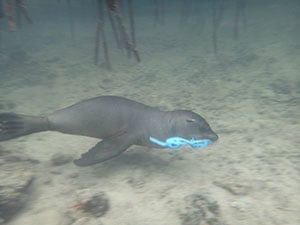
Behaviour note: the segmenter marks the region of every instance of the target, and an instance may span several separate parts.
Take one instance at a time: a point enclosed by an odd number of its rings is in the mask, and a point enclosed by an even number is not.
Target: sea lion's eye
[[[193,119],[186,119],[186,122],[191,123],[193,123],[197,120]]]

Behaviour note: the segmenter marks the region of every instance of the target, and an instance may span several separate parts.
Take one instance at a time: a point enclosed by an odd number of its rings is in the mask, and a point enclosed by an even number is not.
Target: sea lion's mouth
[[[212,134],[206,135],[205,134],[205,138],[211,140],[213,142],[217,141],[219,137],[218,136],[217,134],[213,133]]]

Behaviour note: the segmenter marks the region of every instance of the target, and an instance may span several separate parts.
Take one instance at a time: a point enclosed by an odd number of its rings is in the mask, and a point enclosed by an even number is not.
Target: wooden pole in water
[[[161,7],[161,14],[160,12],[161,18],[161,23],[164,24],[165,24],[165,13],[166,11],[165,0],[161,0],[160,2],[161,4],[160,9]]]
[[[32,24],[33,22],[29,15],[23,2],[23,0],[15,0],[15,5],[17,21],[17,25],[21,27],[22,25],[21,16],[23,15],[28,22],[28,23]]]
[[[121,43],[120,39],[120,35],[116,27],[116,25],[113,17],[112,12],[111,10],[108,10],[108,15],[112,28],[115,39],[117,46],[119,49],[123,49],[123,45]]]
[[[20,5],[21,3],[22,5],[21,0],[15,0],[15,6],[14,4],[16,19],[16,26],[19,28],[23,27],[22,26],[21,13],[21,9]]]
[[[99,23],[99,21],[97,21],[96,33],[95,48],[95,52],[94,61],[95,65],[97,65],[99,60],[99,49],[100,35],[101,29]]]
[[[217,34],[218,30],[222,17],[224,6],[224,0],[213,0],[212,5],[212,11],[213,29],[213,38],[212,36],[213,42],[213,49],[215,54],[217,54],[218,50],[217,43]]]
[[[239,27],[241,24],[241,18],[242,16],[243,24],[247,23],[245,22],[246,18],[245,15],[246,1],[244,0],[236,0],[236,9],[235,13],[234,28],[234,37],[237,41],[239,34]]]
[[[4,15],[3,4],[0,4],[0,19],[4,18]]]
[[[213,10],[212,14],[213,18],[212,16],[213,22],[213,37],[212,35],[213,43],[213,48],[215,55],[217,52],[217,3],[216,1],[218,0],[213,0],[212,5],[213,3],[212,10]]]
[[[157,24],[158,24],[160,16],[159,11],[159,4],[158,0],[153,0],[154,6],[154,23]]]
[[[188,7],[187,3],[188,4],[186,0],[181,0],[180,3],[180,25],[183,26],[184,26],[187,20],[188,12]]]
[[[99,52],[100,38],[101,36],[102,41],[102,45],[103,47],[105,60],[106,66],[108,70],[111,70],[111,66],[109,54],[108,50],[108,46],[106,40],[106,36],[104,30],[104,22],[103,7],[102,0],[97,0],[98,16],[97,27],[96,32],[96,36],[95,55],[95,64],[98,64]]]
[[[4,15],[3,4],[0,4],[0,19],[3,19],[4,17]],[[0,27],[0,51],[1,53],[2,43],[2,27]]]
[[[132,0],[128,0],[129,15],[130,21],[130,22],[131,38],[134,46],[136,46],[136,42],[135,29],[135,22],[134,17],[133,4]]]
[[[13,7],[13,5],[11,1],[10,0],[6,0],[2,3],[4,4],[4,9],[6,16],[8,20],[9,26],[11,30],[16,30],[16,25],[14,16],[14,12],[13,12],[15,7]]]
[[[127,50],[128,56],[130,56],[130,54],[132,51],[137,61],[139,62],[141,61],[140,58],[138,50],[137,51],[136,47],[133,42],[131,42],[128,34],[126,30],[125,25],[122,18],[122,15],[118,0],[106,0],[106,2],[108,9],[112,11],[114,14],[116,18],[120,30],[120,34],[123,44],[124,42],[125,47]]]
[[[74,18],[73,13],[71,0],[67,0],[67,5],[69,17],[70,29],[71,37],[73,41],[75,39],[74,26]]]
[[[153,0],[154,8],[154,23],[155,25],[159,23],[164,24],[165,22],[165,0]]]
[[[0,51],[1,53],[2,43],[2,27],[0,27]]]

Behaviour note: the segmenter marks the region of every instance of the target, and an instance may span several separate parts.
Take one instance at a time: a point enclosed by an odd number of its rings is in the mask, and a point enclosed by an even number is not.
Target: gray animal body
[[[0,141],[8,140],[33,133],[45,131],[56,131],[64,133],[98,138],[103,139],[87,152],[81,155],[80,159],[74,160],[74,163],[79,166],[89,166],[110,159],[119,155],[132,145],[137,145],[158,148],[162,147],[151,142],[148,138],[153,137],[160,140],[165,140],[170,137],[178,136],[187,139],[208,139],[215,141],[219,138],[212,130],[207,122],[199,115],[191,111],[186,110],[164,111],[122,97],[112,96],[102,96],[85,100],[60,110],[56,111],[48,116],[30,116],[11,113],[0,113]]]

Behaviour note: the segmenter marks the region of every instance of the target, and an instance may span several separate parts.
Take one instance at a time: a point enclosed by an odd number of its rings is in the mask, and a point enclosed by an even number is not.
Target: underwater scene
[[[300,0],[32,0],[0,0],[0,224],[13,225],[300,225]]]

